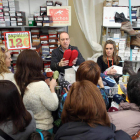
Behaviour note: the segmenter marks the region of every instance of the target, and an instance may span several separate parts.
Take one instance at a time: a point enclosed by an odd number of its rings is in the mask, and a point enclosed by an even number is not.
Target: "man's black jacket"
[[[59,67],[58,64],[61,60],[63,57],[64,52],[62,51],[61,46],[57,48],[52,51],[51,65],[50,66],[53,71],[57,70],[58,71],[64,73],[64,70],[68,68],[71,68],[71,66],[69,66]],[[69,49],[73,50],[77,50],[78,52],[78,59],[75,65],[76,66],[80,65],[81,63],[85,61],[85,60],[82,56],[80,52],[77,47],[73,46],[70,46],[69,44]]]

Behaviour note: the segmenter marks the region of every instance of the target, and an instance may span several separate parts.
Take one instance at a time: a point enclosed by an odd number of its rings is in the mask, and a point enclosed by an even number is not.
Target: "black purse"
[[[10,136],[0,129],[0,136],[6,140],[14,140],[14,139],[10,137]]]

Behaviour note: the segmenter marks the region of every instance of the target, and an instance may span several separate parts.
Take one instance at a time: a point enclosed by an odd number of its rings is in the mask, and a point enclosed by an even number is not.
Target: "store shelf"
[[[2,26],[4,27],[0,26],[0,30],[2,28],[22,28],[24,26]]]
[[[129,61],[130,60],[126,60],[128,63],[128,61],[133,63],[134,62],[135,63],[140,62],[140,59],[139,61],[135,60]],[[123,63],[125,62],[123,61],[118,61]]]
[[[13,57],[11,58],[13,62],[17,61],[17,57]],[[42,59],[44,63],[46,62],[50,62],[52,60],[50,59],[51,60]]]

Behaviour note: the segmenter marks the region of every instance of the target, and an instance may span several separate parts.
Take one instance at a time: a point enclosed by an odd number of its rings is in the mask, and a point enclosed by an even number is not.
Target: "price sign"
[[[4,38],[6,47],[10,50],[14,50],[27,49],[31,48],[31,42],[30,44],[31,40],[29,31],[20,31],[18,32],[5,32],[4,34]]]

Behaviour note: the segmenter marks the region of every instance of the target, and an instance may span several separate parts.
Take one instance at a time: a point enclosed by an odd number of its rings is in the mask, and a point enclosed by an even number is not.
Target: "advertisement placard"
[[[57,7],[49,6],[47,8],[47,14],[48,16],[52,16],[53,24],[53,26],[71,26],[71,6],[61,6],[59,7],[55,6]]]
[[[123,12],[126,18],[128,14],[128,7],[104,7],[103,12],[103,26],[107,26],[110,27],[108,26],[113,27],[121,27],[121,23],[115,23],[115,17],[114,19],[115,15],[116,12],[121,13]]]
[[[29,31],[20,31],[16,32],[5,32],[4,35],[5,45],[8,49],[9,50],[15,50],[26,49],[30,49],[31,47],[31,40]]]

